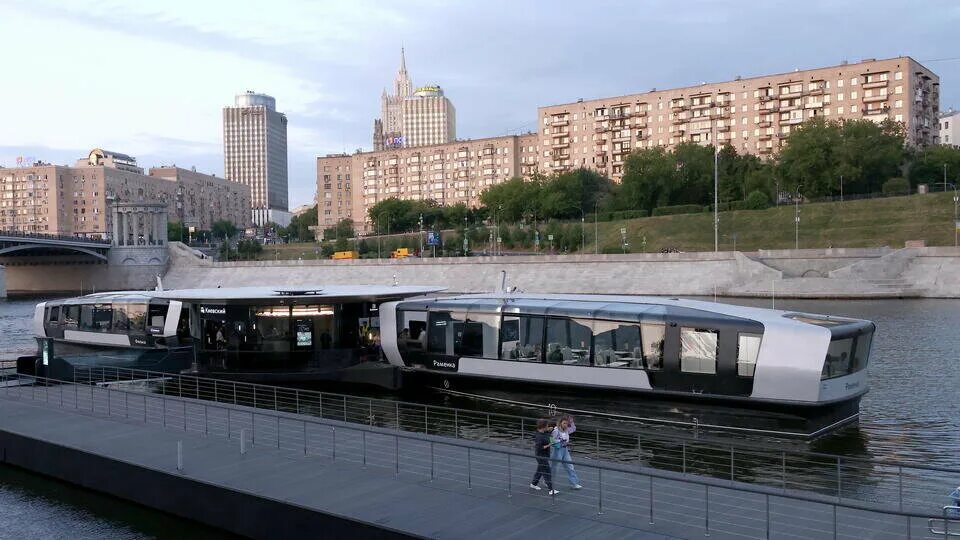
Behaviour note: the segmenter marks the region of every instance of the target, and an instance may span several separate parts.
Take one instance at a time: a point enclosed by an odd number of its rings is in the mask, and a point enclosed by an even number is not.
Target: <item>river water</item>
[[[862,399],[860,425],[818,440],[811,449],[818,451],[947,467],[958,467],[956,450],[960,447],[960,414],[957,409],[960,380],[960,300],[778,300],[775,308],[845,316],[873,320],[878,327],[869,364],[870,392]],[[84,492],[21,472],[0,467],[0,507],[6,510],[0,516],[0,537],[147,538],[159,537],[184,538],[183,531],[192,530],[195,538],[215,538],[218,533],[113,499],[92,497]],[[35,346],[31,329],[32,308],[39,299],[0,301],[0,359],[14,358],[19,354],[33,353]],[[770,299],[720,299],[725,302],[770,308]]]

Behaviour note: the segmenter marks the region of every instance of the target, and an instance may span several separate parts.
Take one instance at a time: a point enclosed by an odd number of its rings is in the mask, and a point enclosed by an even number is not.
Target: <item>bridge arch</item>
[[[21,244],[0,249],[0,255],[23,251],[38,249],[48,249],[52,248],[60,250],[65,250],[72,251],[92,256],[103,261],[107,261],[107,256],[90,249],[78,246],[62,245],[36,244]]]

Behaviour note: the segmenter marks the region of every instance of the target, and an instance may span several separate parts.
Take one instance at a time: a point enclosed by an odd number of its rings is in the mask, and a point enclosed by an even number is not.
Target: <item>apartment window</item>
[[[858,92],[854,91],[850,93],[852,99],[854,100],[858,98]]]
[[[895,89],[894,93],[897,94],[902,94],[903,91],[902,86],[896,86]]]
[[[899,71],[895,73],[895,80],[902,80],[903,76],[903,72]]]
[[[850,108],[850,112],[852,113],[856,113],[857,111],[857,107],[854,105],[853,104]]]
[[[853,77],[850,82],[851,86],[856,86],[858,83],[858,79],[857,77]]]
[[[844,94],[842,93],[838,93],[837,96],[837,100],[839,101],[843,101],[844,99]]]

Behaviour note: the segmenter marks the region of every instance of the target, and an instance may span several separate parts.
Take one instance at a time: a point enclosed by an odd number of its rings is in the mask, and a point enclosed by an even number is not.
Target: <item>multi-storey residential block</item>
[[[541,153],[540,168],[546,172],[556,172],[578,167],[592,168],[615,179],[622,177],[625,157],[638,148],[659,146],[672,147],[682,142],[732,144],[738,152],[768,156],[776,153],[790,133],[804,121],[817,116],[833,119],[867,119],[879,122],[888,119],[904,124],[908,143],[921,146],[938,143],[939,77],[908,56],[885,60],[867,60],[835,66],[686,87],[540,107],[538,113]]]
[[[289,224],[287,149],[287,117],[277,111],[274,97],[249,92],[235,96],[235,105],[223,108],[224,172],[227,179],[249,186],[253,222],[257,225],[274,222],[284,225]]]
[[[960,127],[957,123],[960,119],[960,111],[956,111],[951,109],[942,113],[939,120],[939,140],[941,144],[956,147],[960,146]]]
[[[920,146],[938,143],[939,77],[908,56],[884,60],[867,60],[857,63],[685,87],[539,107],[537,133],[405,148],[398,148],[318,158],[319,226],[327,227],[344,217],[351,217],[363,232],[369,232],[369,207],[390,196],[405,199],[432,199],[441,204],[465,203],[475,207],[484,188],[515,176],[530,177],[534,172],[555,173],[582,167],[595,170],[619,182],[627,155],[640,148],[673,147],[683,142],[734,146],[738,152],[773,157],[791,132],[809,118],[891,120],[903,124],[908,144]],[[324,179],[328,169],[348,170],[354,180],[351,194]]]
[[[340,219],[351,217],[361,232],[369,231],[371,221],[368,215],[368,209],[378,202],[391,197],[412,200],[434,200],[443,205],[462,203],[472,206],[479,205],[479,195],[488,187],[517,176],[530,176],[536,168],[536,134],[508,136],[453,142],[441,145],[395,149],[349,155],[337,154],[318,158],[318,218],[320,227],[330,227]],[[337,175],[342,175],[343,183],[336,181]]]
[[[109,239],[112,223],[110,205],[114,202],[159,202],[167,204],[169,219],[208,230],[212,223],[219,220],[229,220],[241,227],[249,225],[249,188],[223,179],[173,167],[152,168],[150,176],[144,175],[132,156],[96,149],[90,152],[91,159],[80,159],[74,167],[38,163],[28,167],[0,168],[0,229]]]

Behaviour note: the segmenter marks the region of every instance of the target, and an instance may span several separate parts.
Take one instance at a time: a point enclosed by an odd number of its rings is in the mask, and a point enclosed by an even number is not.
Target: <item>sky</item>
[[[955,34],[960,18],[958,0],[786,1],[659,0],[587,1],[552,0],[455,2],[438,0],[405,0],[401,2],[273,0],[269,2],[164,0],[159,2],[0,0],[0,104],[0,166],[15,167],[17,157],[69,165],[95,147],[131,154],[144,167],[173,164],[223,176],[221,109],[246,89],[271,94],[288,120],[290,206],[312,203],[316,188],[316,156],[370,148],[381,91],[393,84],[402,45],[414,85],[439,84],[457,108],[457,137],[476,138],[535,130],[537,106],[729,79],[839,64],[843,61],[910,55],[941,76],[941,109],[960,108],[960,48]]]

